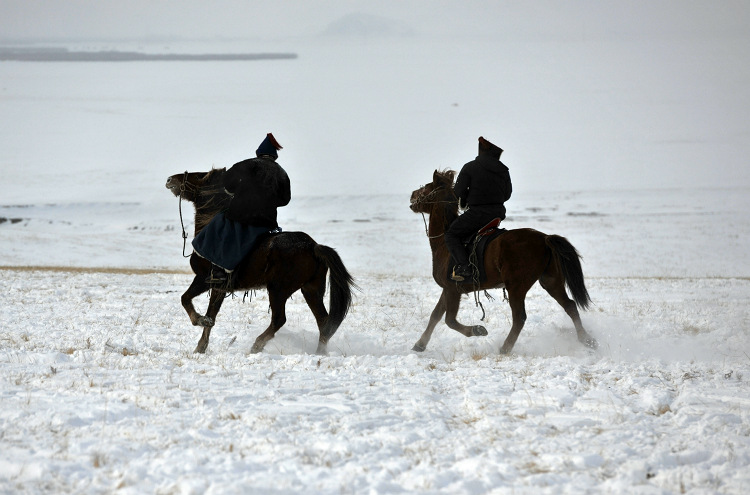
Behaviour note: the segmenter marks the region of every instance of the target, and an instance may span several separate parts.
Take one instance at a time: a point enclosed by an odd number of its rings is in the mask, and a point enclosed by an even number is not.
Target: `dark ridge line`
[[[79,51],[69,51],[65,49],[0,49],[0,61],[53,62],[118,62],[141,61],[246,61],[269,60],[282,60],[295,59],[299,56],[295,53],[241,53],[177,54],[150,54],[138,52],[110,51],[87,52]]]

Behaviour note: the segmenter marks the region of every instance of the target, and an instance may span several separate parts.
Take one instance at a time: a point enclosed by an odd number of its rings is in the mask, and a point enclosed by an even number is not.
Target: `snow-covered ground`
[[[438,58],[418,43],[398,52],[372,42],[346,47],[332,59],[324,42],[292,61],[248,64],[0,64],[3,186],[0,207],[0,343],[0,493],[576,493],[747,493],[750,489],[750,270],[746,254],[750,239],[750,190],[746,169],[748,142],[730,109],[747,107],[746,78],[704,74],[690,86],[672,86],[638,64],[663,62],[665,39],[642,60],[625,40],[603,44],[504,44],[504,69],[523,68],[492,84],[476,82],[499,69],[480,64],[487,52],[440,51]],[[286,147],[279,159],[292,176],[293,200],[279,215],[285,230],[302,230],[337,250],[361,287],[350,314],[329,345],[330,356],[314,356],[317,338],[313,317],[298,293],[287,304],[288,322],[260,355],[249,354],[254,338],[268,325],[267,296],[261,291],[225,302],[205,355],[192,354],[201,330],[191,326],[178,300],[192,279],[182,249],[177,200],[163,186],[168,174],[228,165],[251,154],[259,137],[270,129]],[[508,206],[507,228],[530,227],[565,236],[580,250],[593,307],[581,317],[601,345],[595,353],[579,346],[566,314],[537,286],[527,296],[528,321],[510,357],[497,354],[511,321],[501,290],[484,303],[489,337],[466,338],[440,324],[425,353],[411,352],[440,293],[430,276],[430,255],[422,218],[408,210],[409,192],[430,180],[434,168],[457,167],[472,156],[479,133],[505,145],[516,191]],[[606,50],[632,55],[617,62],[642,71],[637,82],[603,71],[591,79],[568,64]],[[692,97],[715,79],[727,83],[708,95],[727,119],[688,118]],[[466,297],[459,318],[477,324],[482,312]],[[345,70],[358,61],[375,63],[370,73]],[[192,207],[183,203],[187,230],[192,229]]]
[[[429,253],[421,216],[410,213],[405,196],[297,198],[288,209],[284,225],[310,233],[320,242],[337,248],[362,289],[350,314],[334,338],[327,358],[314,355],[317,337],[313,318],[299,294],[288,303],[288,322],[260,355],[249,354],[253,339],[269,324],[265,292],[225,302],[206,355],[192,354],[201,330],[191,326],[178,300],[192,278],[183,259],[176,200],[164,189],[170,207],[149,218],[124,205],[7,208],[26,220],[0,226],[6,264],[97,268],[101,269],[2,269],[0,359],[2,371],[0,489],[11,492],[234,493],[511,493],[744,493],[750,485],[750,313],[750,274],[742,253],[748,242],[747,189],[654,191],[651,199],[629,193],[551,195],[516,201],[507,226],[529,225],[567,236],[581,251],[594,308],[582,317],[602,347],[593,353],[577,345],[572,325],[560,308],[537,286],[527,298],[528,322],[511,357],[496,354],[511,324],[501,291],[493,291],[494,301],[484,300],[489,337],[467,339],[441,324],[424,355],[411,352],[440,293],[429,276]],[[466,297],[460,317],[477,324],[482,312]]]

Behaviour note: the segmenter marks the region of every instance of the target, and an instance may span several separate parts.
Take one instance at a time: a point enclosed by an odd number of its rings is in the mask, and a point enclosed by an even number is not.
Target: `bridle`
[[[187,258],[192,256],[192,252],[190,255],[185,255],[186,243],[188,236],[184,226],[181,204],[183,198],[183,194],[187,189],[187,185],[188,171],[186,170],[179,188],[180,193],[179,196],[178,207],[181,225],[182,230],[183,246],[182,253],[183,257]]]
[[[434,189],[428,194],[421,193],[411,204],[423,204],[427,205],[432,204],[451,204],[459,202],[457,197],[456,199],[455,193],[449,187],[450,192],[453,196],[453,200],[431,200],[435,195],[446,188],[446,186],[441,186]],[[422,216],[426,235],[430,239],[435,239],[444,236],[445,232],[435,236],[430,236],[427,223],[424,212],[420,212]],[[419,190],[422,191],[425,186],[421,186]]]
[[[203,186],[192,184],[188,182],[189,173],[186,169],[183,176],[183,179],[180,184],[179,189],[179,199],[178,206],[183,238],[183,248],[182,255],[186,258],[190,257],[193,253],[186,255],[185,252],[188,235],[185,229],[181,205],[184,193],[189,190],[192,193],[197,193],[198,195],[211,194],[215,193],[218,189],[207,188]],[[214,172],[212,171],[205,176],[200,180],[206,181],[208,176]],[[224,191],[225,195],[230,193]],[[214,200],[210,198],[209,203]]]

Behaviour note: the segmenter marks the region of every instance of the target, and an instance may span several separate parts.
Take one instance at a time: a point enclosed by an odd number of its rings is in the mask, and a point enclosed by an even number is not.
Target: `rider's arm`
[[[466,208],[470,187],[471,178],[469,173],[463,169],[459,174],[454,187],[454,193],[459,201],[459,206],[462,208]]]

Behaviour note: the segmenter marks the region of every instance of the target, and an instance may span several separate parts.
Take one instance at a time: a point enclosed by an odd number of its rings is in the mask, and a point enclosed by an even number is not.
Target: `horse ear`
[[[436,169],[434,172],[433,177],[433,182],[436,183],[440,182],[441,176],[440,172]]]

